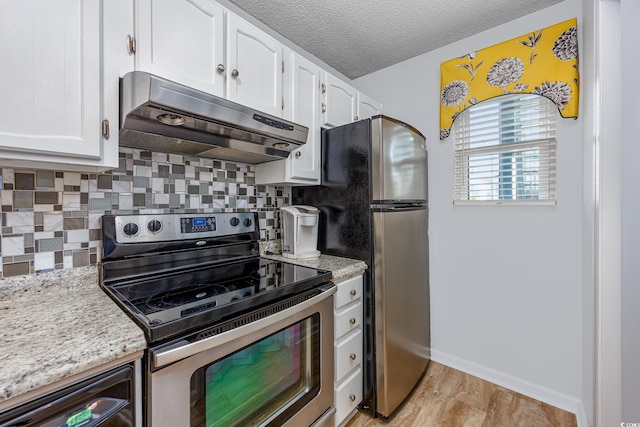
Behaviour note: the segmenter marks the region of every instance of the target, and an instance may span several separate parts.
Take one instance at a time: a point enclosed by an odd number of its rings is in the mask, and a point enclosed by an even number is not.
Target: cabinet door
[[[129,0],[110,0],[102,2],[102,57],[103,93],[102,91],[103,118],[109,122],[110,135],[103,147],[103,157],[106,164],[118,166],[119,120],[120,105],[119,100],[120,92],[119,79],[127,73],[134,70],[135,66],[134,55],[129,53],[128,44],[128,39],[134,35],[134,3]]]
[[[324,87],[323,124],[329,126],[337,126],[353,122],[357,115],[356,104],[357,91],[352,87],[341,80],[330,74],[326,73]]]
[[[370,118],[381,113],[381,105],[376,101],[364,94],[358,91],[357,98],[357,111],[356,120],[361,120],[365,119]]]
[[[224,31],[223,8],[212,0],[137,0],[136,47],[137,64],[136,68],[214,95],[224,96],[224,54]]]
[[[361,368],[358,368],[347,378],[335,387],[335,404],[336,410],[334,422],[334,426],[343,426],[353,413],[362,400],[363,390],[362,386],[363,382],[363,372]]]
[[[308,184],[319,182],[320,178],[320,132],[319,117],[321,68],[301,56],[292,53],[290,64],[292,76],[290,80],[291,92],[290,104],[292,121],[303,125],[309,128],[309,132],[306,144],[292,152],[288,159],[291,171],[290,176],[293,180],[298,179],[312,181]]]
[[[282,117],[282,103],[283,46],[270,36],[234,14],[227,12],[227,71],[228,75],[226,97],[230,100],[255,108],[261,111],[278,117]]]
[[[318,66],[289,50],[285,55],[287,59],[283,77],[284,113],[284,118],[303,125],[309,128],[307,143],[295,150],[285,159],[256,165],[256,184],[263,185],[267,184],[276,185],[298,184],[311,185],[320,183],[320,115],[319,111],[320,101],[320,79],[322,71]]]
[[[3,59],[0,74],[3,85],[0,103],[0,148],[3,158],[15,158],[35,161],[39,155],[51,162],[61,161],[56,158],[63,155],[87,158],[89,162],[100,161],[102,144],[101,131],[100,42],[100,2],[88,0],[71,2],[66,0],[47,1],[3,0],[0,4],[0,55]]]

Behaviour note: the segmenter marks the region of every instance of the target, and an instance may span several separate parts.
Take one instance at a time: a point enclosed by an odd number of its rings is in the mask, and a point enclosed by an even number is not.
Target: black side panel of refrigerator
[[[373,286],[371,278],[373,246],[373,219],[370,206],[372,194],[371,161],[371,121],[369,119],[322,131],[322,182],[320,186],[292,187],[292,203],[315,206],[319,209],[318,248],[323,254],[359,259],[367,263],[369,268],[364,275],[364,312],[363,333],[364,342],[363,381],[364,385],[363,400],[360,407],[375,414],[375,349],[374,300]]]
[[[371,194],[370,157],[370,120],[365,120],[322,131],[322,184],[318,187],[292,187],[292,200],[294,204],[305,204],[317,207],[320,211],[319,219],[318,248],[322,253],[364,260],[369,266],[371,259],[371,233],[372,229],[370,207]]]

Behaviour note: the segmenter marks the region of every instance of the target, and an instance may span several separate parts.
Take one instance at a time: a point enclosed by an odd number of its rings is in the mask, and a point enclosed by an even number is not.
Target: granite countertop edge
[[[332,281],[339,282],[362,274],[367,270],[368,266],[365,262],[360,260],[335,256],[322,254],[318,258],[308,259],[297,259],[285,257],[279,254],[280,250],[279,241],[275,241],[270,244],[261,244],[261,256],[271,259],[284,262],[325,270],[332,272]]]
[[[10,277],[0,280],[0,307],[2,330],[0,338],[0,403],[73,376],[130,356],[147,348],[144,334],[106,294],[100,287],[97,266],[88,266],[23,276]]]

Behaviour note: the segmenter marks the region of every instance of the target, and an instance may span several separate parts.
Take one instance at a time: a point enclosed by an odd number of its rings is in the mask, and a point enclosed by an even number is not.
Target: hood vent
[[[120,145],[155,151],[179,153],[254,164],[286,158],[290,152],[304,144],[307,138],[308,128],[221,98],[198,91],[144,72],[136,71],[127,74],[120,80]]]

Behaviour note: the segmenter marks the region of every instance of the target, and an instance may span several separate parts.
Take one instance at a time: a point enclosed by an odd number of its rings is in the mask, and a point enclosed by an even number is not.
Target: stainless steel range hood
[[[290,152],[306,142],[308,128],[252,109],[247,107],[161,78],[145,72],[135,71],[127,74],[120,80],[120,145],[156,151],[179,153],[249,163],[259,163],[286,158]]]

